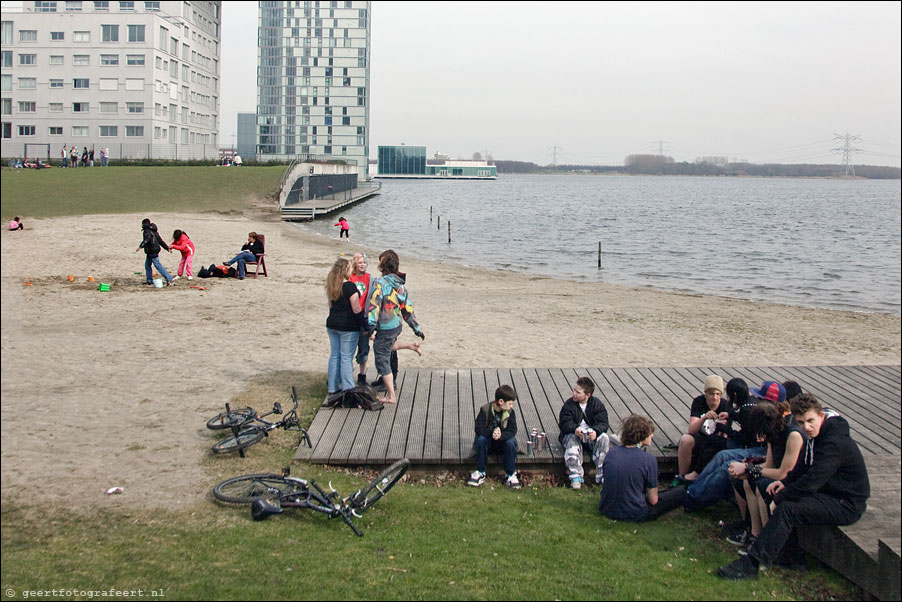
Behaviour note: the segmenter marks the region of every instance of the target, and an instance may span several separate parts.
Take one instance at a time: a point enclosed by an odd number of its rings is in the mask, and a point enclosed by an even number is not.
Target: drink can
[[[540,435],[543,449],[547,449],[548,448],[547,437],[546,433],[541,431]]]
[[[528,440],[527,443],[527,455],[533,455],[534,444],[532,440]]]

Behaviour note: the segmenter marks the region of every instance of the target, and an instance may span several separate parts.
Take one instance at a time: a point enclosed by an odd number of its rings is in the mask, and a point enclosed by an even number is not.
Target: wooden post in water
[[[598,243],[598,248],[597,269],[601,270],[602,266],[602,243],[600,240]]]
[[[437,217],[437,229],[440,229],[440,220],[441,216],[439,214]]]
[[[433,219],[433,206],[430,206],[430,223],[432,223]]]
[[[451,244],[451,224],[449,219],[447,226],[448,226],[448,243]]]

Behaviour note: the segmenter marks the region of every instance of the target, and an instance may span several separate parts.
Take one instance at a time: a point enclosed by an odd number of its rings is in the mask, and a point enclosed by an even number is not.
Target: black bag
[[[322,407],[331,407],[358,408],[366,410],[376,411],[383,410],[384,404],[376,397],[374,389],[367,385],[360,385],[348,390],[334,393],[327,398]]]

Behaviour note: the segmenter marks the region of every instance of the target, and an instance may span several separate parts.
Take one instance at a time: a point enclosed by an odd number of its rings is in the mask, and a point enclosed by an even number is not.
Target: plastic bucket
[[[162,277],[158,277],[153,279],[153,286],[156,288],[163,288],[163,281]]]

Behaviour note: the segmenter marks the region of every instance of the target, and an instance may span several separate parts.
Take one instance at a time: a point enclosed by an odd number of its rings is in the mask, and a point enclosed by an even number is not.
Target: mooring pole
[[[440,221],[441,217],[439,214],[437,217],[437,229],[440,229]]]
[[[449,219],[447,226],[448,224],[448,242],[450,245],[451,241],[451,224]]]
[[[602,243],[600,240],[598,243],[598,248],[597,269],[601,270],[602,266]]]
[[[430,206],[430,223],[432,223],[433,219],[433,206]]]

